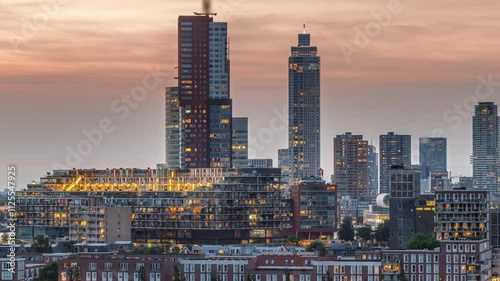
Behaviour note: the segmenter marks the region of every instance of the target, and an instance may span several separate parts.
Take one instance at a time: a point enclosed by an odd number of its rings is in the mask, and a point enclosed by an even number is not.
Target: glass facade
[[[298,46],[291,48],[291,55],[289,58],[289,144],[291,164],[291,174],[290,178],[291,184],[297,184],[300,180],[315,177],[319,174],[320,164],[320,58],[317,54],[317,47],[310,46],[310,34],[299,34],[299,41]]]
[[[426,178],[430,177],[433,172],[447,172],[447,138],[419,138],[419,156],[420,164],[422,168],[422,178]]]
[[[491,102],[482,102],[475,106],[475,114],[473,118],[473,154],[471,158],[473,166],[473,187],[478,189],[491,191],[494,196],[492,200],[497,200],[500,193],[500,160],[499,137],[499,125],[498,106]]]
[[[244,117],[233,117],[232,122],[232,160],[233,168],[239,168],[248,166],[248,118]]]
[[[182,158],[179,168],[203,168],[216,167],[231,168],[232,131],[231,127],[232,117],[232,102],[230,98],[230,67],[227,34],[227,22],[213,22],[213,18],[208,15],[201,15],[197,16],[179,16],[179,104],[181,108],[182,138],[183,147],[179,146],[179,154]],[[167,148],[173,151],[173,147],[169,147],[167,142]],[[167,135],[167,139],[172,138],[171,134]],[[168,153],[171,159],[173,153]]]
[[[380,193],[388,193],[390,190],[390,178],[389,173],[392,165],[400,166],[411,167],[411,135],[398,135],[393,132],[390,132],[386,135],[380,135],[380,156],[379,166],[380,172]]]
[[[117,220],[116,215],[111,216],[108,209],[119,206],[130,209],[129,217],[122,218],[131,223],[128,235],[135,243],[191,243],[214,244],[266,242],[279,237],[283,227],[291,227],[291,206],[282,202],[281,175],[280,170],[275,168],[226,170],[222,169],[198,169],[184,170],[168,169],[160,164],[156,170],[146,169],[77,170],[57,171],[52,175],[42,178],[40,184],[30,185],[26,191],[20,192],[16,200],[18,221],[21,239],[31,238],[33,234],[47,235],[52,238],[67,236],[73,241],[84,242],[106,242],[104,227],[111,220]]]

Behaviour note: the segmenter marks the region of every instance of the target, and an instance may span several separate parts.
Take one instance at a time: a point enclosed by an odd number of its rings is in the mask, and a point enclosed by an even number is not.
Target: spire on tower
[[[306,25],[304,22],[303,27],[303,34],[306,34]]]

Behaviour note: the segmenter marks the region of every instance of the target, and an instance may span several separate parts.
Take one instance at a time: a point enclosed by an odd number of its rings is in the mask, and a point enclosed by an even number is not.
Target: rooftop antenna
[[[212,13],[211,10],[211,0],[202,0],[202,6],[203,12],[194,12],[195,15],[202,16],[215,16],[218,14],[216,13]]]
[[[303,34],[306,34],[306,25],[304,22],[303,27]]]

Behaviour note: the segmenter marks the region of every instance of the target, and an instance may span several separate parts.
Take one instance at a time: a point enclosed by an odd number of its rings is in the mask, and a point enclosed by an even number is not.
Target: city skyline
[[[442,128],[449,138],[449,169],[456,174],[472,175],[469,160],[472,149],[472,114],[464,118],[453,111],[455,104],[469,104],[477,86],[481,84],[478,78],[497,80],[495,56],[491,53],[498,45],[493,36],[483,41],[471,35],[467,40],[490,45],[491,49],[474,49],[466,42],[456,47],[450,39],[446,49],[440,49],[434,57],[426,57],[425,53],[436,49],[423,48],[417,53],[422,60],[404,59],[397,55],[387,56],[386,44],[398,41],[391,36],[403,31],[420,36],[430,38],[427,47],[439,37],[429,35],[443,28],[457,28],[462,19],[429,29],[407,23],[421,12],[433,8],[429,2],[405,8],[361,53],[354,56],[351,63],[347,63],[337,44],[354,36],[356,28],[372,19],[371,12],[386,8],[385,1],[377,1],[359,10],[346,3],[342,10],[360,13],[350,24],[343,15],[335,20],[309,16],[303,19],[281,20],[303,6],[293,0],[287,9],[268,19],[262,1],[233,1],[234,7],[219,19],[231,24],[234,116],[249,116],[250,147],[254,147],[252,158],[277,158],[277,149],[286,146],[286,127],[273,133],[272,143],[258,143],[261,130],[270,127],[269,120],[286,114],[286,59],[289,48],[295,41],[304,21],[321,51],[323,66],[330,65],[323,72],[323,109],[330,111],[322,115],[322,165],[327,179],[333,170],[331,143],[334,135],[347,131],[361,134],[376,144],[378,135],[391,131],[413,135],[413,145],[420,136],[433,137],[433,129]],[[4,130],[1,153],[3,165],[18,164],[21,187],[53,168],[52,163],[65,163],[66,146],[74,147],[83,138],[82,131],[95,129],[101,119],[115,115],[109,108],[113,101],[136,86],[147,72],[145,66],[155,67],[159,57],[162,69],[168,70],[176,64],[176,43],[164,38],[174,35],[177,15],[199,10],[199,1],[193,1],[192,5],[164,4],[169,16],[157,22],[161,13],[138,23],[131,32],[121,21],[142,16],[153,7],[147,0],[137,14],[125,12],[104,15],[106,10],[116,8],[106,2],[92,17],[84,13],[93,5],[68,3],[48,24],[48,30],[39,30],[33,38],[19,46],[18,52],[14,52],[9,41],[11,34],[19,34],[23,24],[16,16],[34,14],[41,9],[35,4],[14,5],[12,1],[5,3],[7,24],[0,31],[5,35],[1,45],[2,94],[7,97],[1,110],[8,117],[0,123]],[[102,167],[145,167],[164,162],[163,88],[177,84],[168,76],[123,122],[113,119],[116,130],[108,136],[75,166],[79,168]],[[460,34],[448,36],[458,40],[470,32],[486,35],[497,19],[486,16],[499,4],[483,0],[480,5],[460,7],[451,11],[454,15],[485,16]],[[273,36],[269,50],[258,49],[259,59],[248,55],[247,43],[252,42],[258,47],[259,30],[269,27]],[[343,118],[356,104],[365,114],[348,122]],[[71,43],[60,34],[83,34],[81,42]],[[430,105],[421,97],[421,93],[442,95]],[[96,31],[98,26],[106,23],[115,32],[110,40],[105,40],[111,30]],[[132,34],[144,36],[144,42],[132,44],[127,37]],[[62,46],[79,51],[61,57]],[[389,60],[384,69],[373,63],[382,58]],[[331,22],[338,27],[338,33],[328,33]],[[122,6],[132,13],[134,5],[127,3]],[[426,73],[428,68],[436,69],[440,75]],[[403,55],[407,42],[397,46]],[[267,98],[265,105],[252,94]],[[114,41],[113,52],[103,52]],[[414,146],[412,163],[418,163]],[[455,118],[444,119],[442,113],[452,111],[446,116]],[[257,28],[253,31],[246,30],[250,24]],[[427,17],[437,16],[439,8]],[[403,70],[410,70],[408,76],[402,76]],[[336,11],[340,4],[334,4],[331,11]],[[402,102],[401,93],[407,94]],[[121,153],[126,149],[130,154]]]

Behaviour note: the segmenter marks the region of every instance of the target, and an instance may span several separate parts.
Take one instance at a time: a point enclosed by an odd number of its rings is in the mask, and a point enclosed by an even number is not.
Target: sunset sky
[[[252,156],[259,158],[277,158],[277,149],[287,147],[286,123],[269,124],[271,120],[287,115],[287,62],[291,46],[297,44],[297,35],[305,22],[314,45],[318,46],[322,65],[322,165],[328,180],[333,172],[333,137],[347,131],[363,135],[378,147],[378,136],[389,131],[412,135],[413,161],[418,164],[418,138],[441,132],[448,137],[448,166],[455,175],[471,175],[471,115],[458,110],[459,106],[476,101],[475,92],[480,84],[479,77],[499,81],[496,86],[482,87],[482,96],[489,95],[489,100],[499,103],[500,83],[500,2],[496,0],[342,0],[274,0],[214,0],[213,9],[219,13],[215,20],[229,22],[232,95],[234,106],[233,116],[249,116]],[[86,0],[1,0],[0,5],[0,113],[0,160],[3,167],[15,163],[18,167],[20,187],[52,170],[55,162],[66,164],[67,146],[74,149],[85,137],[81,131],[97,129],[100,121],[106,118],[112,121],[114,129],[80,161],[76,168],[136,167],[141,168],[152,167],[164,161],[164,87],[176,84],[173,67],[177,64],[177,19],[179,15],[189,15],[201,8],[200,0]],[[169,77],[149,93],[144,101],[138,103],[122,121],[110,106],[123,95],[127,95],[157,66]],[[367,25],[375,28],[362,47],[357,40]],[[348,61],[340,46],[359,46]],[[376,14],[391,14],[387,22],[377,25]],[[5,183],[7,173],[0,173],[0,180]],[[392,15],[389,7],[399,7]]]

